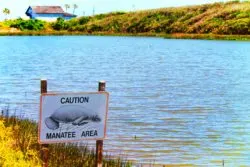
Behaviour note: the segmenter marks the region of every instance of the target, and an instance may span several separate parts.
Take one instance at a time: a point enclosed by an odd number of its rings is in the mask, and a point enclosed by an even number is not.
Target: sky
[[[96,14],[101,13],[105,13],[115,11],[128,11],[148,9],[159,8],[169,7],[173,7],[198,4],[211,3],[221,1],[226,1],[224,0],[0,0],[0,20],[4,19],[5,15],[2,12],[3,9],[6,8],[10,9],[11,14],[7,18],[12,18],[25,17],[25,12],[28,6],[35,6],[44,5],[48,6],[53,5],[62,6],[65,11],[64,5],[69,3],[72,7],[74,4],[78,4],[78,8],[75,13],[79,16],[86,15],[93,15],[93,8]],[[69,8],[67,12],[72,13],[73,8]]]

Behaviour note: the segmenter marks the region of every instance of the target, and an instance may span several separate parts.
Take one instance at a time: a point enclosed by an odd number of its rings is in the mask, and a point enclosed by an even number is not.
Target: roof
[[[61,6],[31,6],[32,10],[36,13],[51,14],[60,14],[65,13]]]

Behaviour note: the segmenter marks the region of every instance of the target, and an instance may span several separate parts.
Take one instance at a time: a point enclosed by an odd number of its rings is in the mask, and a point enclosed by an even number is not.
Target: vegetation
[[[41,146],[37,142],[37,136],[38,138],[37,129],[37,123],[27,120],[23,120],[13,117],[10,118],[0,117],[0,166],[7,167],[11,166],[20,167],[32,167],[41,166],[42,161],[40,158],[40,154]],[[79,167],[91,167],[95,165],[95,153],[93,150],[89,150],[86,146],[79,146],[75,144],[50,144],[49,147],[50,156],[49,157],[49,166],[57,167],[66,167],[70,166]],[[120,159],[113,159],[106,155],[103,161],[103,165],[107,167],[130,167],[131,164]]]
[[[59,31],[60,30],[64,30],[69,28],[69,24],[65,22],[63,18],[58,18],[56,22],[52,23],[51,24],[52,28],[55,30]]]
[[[21,167],[28,166],[26,167],[36,166],[40,166],[41,162],[39,158],[39,151],[34,147],[38,147],[38,145],[34,145],[32,144],[34,139],[32,134],[27,130],[28,134],[20,135],[20,133],[24,130],[19,127],[24,125],[24,121],[22,124],[18,125],[13,123],[13,126],[9,126],[10,124],[4,120],[0,118],[0,166],[6,167],[11,166]],[[24,140],[23,141],[24,137],[30,137],[28,138]],[[28,126],[32,124],[27,125]]]
[[[242,35],[246,37],[239,36],[239,39],[249,39],[250,31],[250,2],[246,1],[242,2],[238,1],[231,1],[225,2],[193,6],[170,8],[166,8],[125,13],[126,12],[115,12],[104,14],[100,14],[93,16],[84,16],[79,18],[66,21],[59,17],[55,23],[47,23],[40,21],[32,21],[28,20],[26,21],[18,19],[17,20],[13,20],[10,26],[24,31],[31,30],[37,34],[43,35],[44,34],[74,34],[78,35],[83,34],[89,34],[128,35],[132,34],[134,35],[143,34],[153,36],[178,37],[184,37],[184,33],[186,38],[196,38],[194,34],[196,34],[198,38],[205,38],[209,36],[210,40],[211,34],[215,37],[223,37],[223,35],[229,35],[233,36]],[[74,11],[77,7],[77,5],[73,5]],[[66,7],[68,10],[68,4]],[[33,27],[32,24],[36,24]]]
[[[76,31],[92,33],[99,32],[124,33],[164,33],[169,34],[176,33],[199,34],[206,34],[210,33],[215,34],[231,34],[243,35],[250,34],[250,2],[231,1],[226,3],[218,3],[195,6],[172,8],[166,8],[154,10],[147,10],[143,11],[126,13],[122,12],[118,12],[105,14],[101,14],[90,17],[83,17],[69,21],[66,21],[59,30]],[[56,21],[62,23],[62,20]]]
[[[45,24],[47,24],[43,21],[39,20],[34,19],[36,20],[24,20],[20,18],[19,19],[13,20],[9,20],[5,21],[5,24],[9,25],[9,27],[14,28],[20,29],[22,31],[31,30],[40,31],[45,29]]]

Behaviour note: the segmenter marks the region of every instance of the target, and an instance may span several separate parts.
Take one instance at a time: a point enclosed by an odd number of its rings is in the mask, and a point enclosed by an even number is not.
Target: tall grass
[[[33,159],[37,159],[37,164],[42,163],[41,159],[38,153],[40,152],[41,148],[37,141],[38,137],[37,128],[37,123],[29,120],[25,120],[14,117],[6,117],[0,116],[0,121],[4,122],[5,127],[12,130],[11,136],[12,140],[11,145],[12,150],[18,150],[26,157],[23,159],[28,161],[30,156],[33,156]],[[75,144],[49,144],[49,167],[91,167],[95,166],[95,151],[90,149],[86,145],[82,146]],[[130,162],[120,158],[112,158],[107,155],[104,156],[103,165],[105,167],[128,167],[132,166]],[[4,164],[7,160],[2,160],[0,155],[0,163]],[[30,166],[36,166],[34,165],[27,165]],[[0,133],[5,133],[3,132],[0,131]]]

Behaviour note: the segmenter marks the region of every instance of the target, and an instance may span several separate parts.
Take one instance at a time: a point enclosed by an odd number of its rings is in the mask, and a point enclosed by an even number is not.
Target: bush
[[[87,31],[87,27],[84,25],[76,25],[78,26],[70,27],[68,30],[72,32],[77,31],[83,32]]]
[[[137,32],[137,28],[139,24],[140,23],[135,22],[133,23],[131,23],[128,27],[126,31],[130,33],[136,33]]]
[[[96,31],[102,31],[103,29],[103,27],[99,25],[95,24],[92,24],[89,28],[88,30],[91,32]]]
[[[112,21],[104,26],[104,31],[119,32],[121,32],[122,27],[121,29],[122,24],[117,20],[112,20]]]
[[[79,24],[83,25],[88,23],[90,20],[90,18],[88,17],[81,17],[79,20]]]
[[[98,20],[100,20],[106,17],[108,15],[104,14],[97,14],[99,15],[95,15],[94,18]]]
[[[112,17],[113,16],[126,14],[126,12],[122,11],[118,11],[116,12],[111,12]]]
[[[250,32],[250,28],[249,30],[250,24],[250,19],[248,18],[244,18],[246,19],[231,20],[226,22],[225,25],[227,28],[228,26],[228,31],[226,32],[223,33],[225,34],[239,34],[243,35],[244,34],[249,34]]]
[[[55,30],[67,30],[69,28],[69,24],[66,22],[65,21],[63,18],[59,17],[55,23],[52,23],[52,28]]]
[[[79,25],[79,23],[78,19],[69,19],[71,20],[64,22],[68,24],[68,27],[71,27]]]
[[[19,19],[13,20],[9,22],[10,26],[11,27],[19,29],[23,31],[26,30],[30,30],[39,31],[44,29],[45,27],[45,22],[40,20],[35,19],[35,20],[32,19],[28,20],[24,20],[20,18]]]
[[[171,27],[171,33],[182,33],[186,32],[186,27],[183,23],[179,22],[176,22],[172,24]]]

